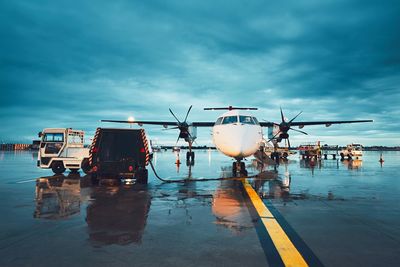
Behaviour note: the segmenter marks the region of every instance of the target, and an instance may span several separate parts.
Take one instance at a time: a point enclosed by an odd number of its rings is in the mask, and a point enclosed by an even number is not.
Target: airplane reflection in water
[[[232,230],[233,232],[238,233],[246,229],[249,229],[253,227],[253,223],[246,214],[247,214],[247,207],[243,200],[243,194],[239,186],[240,182],[238,181],[233,181],[226,180],[221,182],[221,186],[213,193],[212,211],[216,219],[215,224],[224,226]]]

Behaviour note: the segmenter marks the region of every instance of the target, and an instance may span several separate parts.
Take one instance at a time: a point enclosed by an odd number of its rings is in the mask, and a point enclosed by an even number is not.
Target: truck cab
[[[80,130],[76,130],[69,128],[47,128],[38,134],[40,139],[41,137],[37,163],[38,167],[45,169],[51,168],[55,174],[62,174],[67,168],[73,171],[77,171],[81,168],[86,173],[88,173],[90,169],[89,160],[89,149],[84,147],[84,131]]]

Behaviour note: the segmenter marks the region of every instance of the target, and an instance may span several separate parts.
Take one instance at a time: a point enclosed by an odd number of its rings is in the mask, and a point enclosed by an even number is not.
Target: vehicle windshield
[[[45,133],[43,137],[43,142],[63,142],[64,140],[64,134],[62,133]]]
[[[228,117],[224,117],[222,124],[228,124],[237,123],[238,121],[238,120],[237,116],[226,116]]]
[[[239,116],[240,122],[241,123],[246,124],[250,124],[254,125],[255,124],[251,116]]]

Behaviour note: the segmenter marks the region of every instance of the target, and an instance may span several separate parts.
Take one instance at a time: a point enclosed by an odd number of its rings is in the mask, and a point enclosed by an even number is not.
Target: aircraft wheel
[[[191,152],[191,158],[193,162],[195,158],[195,152]]]
[[[240,170],[243,171],[246,169],[245,164],[244,162],[240,162]]]
[[[60,174],[64,172],[66,170],[62,162],[60,161],[56,161],[52,163],[52,171],[56,174]]]
[[[188,152],[186,152],[186,160],[189,161],[190,161],[191,154],[188,150]]]
[[[237,163],[235,162],[233,162],[232,167],[232,172],[233,176],[236,176],[237,170]]]

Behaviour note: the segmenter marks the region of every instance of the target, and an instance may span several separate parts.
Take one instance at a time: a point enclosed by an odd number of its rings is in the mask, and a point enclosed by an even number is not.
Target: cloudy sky
[[[354,125],[340,125],[327,128],[319,126],[306,127],[309,137],[293,132],[290,139],[294,145],[307,141],[321,140],[336,144],[360,142],[366,145],[400,145],[400,1],[337,1],[164,1],[1,1],[0,48],[0,141],[31,141],[41,129],[48,127],[71,127],[86,130],[90,136],[98,126],[114,126],[99,123],[99,119],[126,119],[130,116],[144,120],[173,120],[168,111],[169,106],[183,117],[190,104],[195,105],[189,119],[193,121],[213,121],[219,113],[201,110],[206,106],[254,106],[260,108],[255,114],[259,120],[280,121],[279,106],[283,108],[288,119],[303,110],[299,120],[375,119],[374,123]],[[152,137],[162,143],[174,143],[177,134],[173,131],[162,131],[155,126],[146,128]],[[210,144],[210,129],[198,129],[199,144]]]

